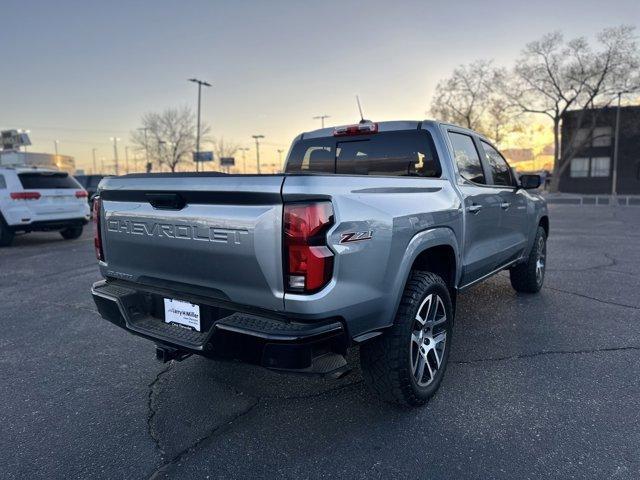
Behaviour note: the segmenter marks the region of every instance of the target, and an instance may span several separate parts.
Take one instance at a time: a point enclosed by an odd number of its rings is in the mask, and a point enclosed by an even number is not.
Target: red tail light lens
[[[36,200],[41,198],[41,194],[38,192],[28,192],[25,191],[21,192],[14,192],[10,193],[10,197],[15,200]]]
[[[79,190],[75,192],[76,199],[77,198],[87,198],[88,194],[87,191],[83,190]]]
[[[100,217],[101,205],[101,201],[100,197],[95,197],[93,204],[93,215],[94,237],[94,241],[95,253],[98,260],[104,261],[104,257],[101,234],[101,221]]]
[[[326,233],[333,223],[333,210],[330,202],[319,202],[317,203],[295,204],[285,204],[284,209],[285,285],[286,291],[300,293],[313,293],[321,289],[330,281],[333,271],[333,252],[327,247]]]

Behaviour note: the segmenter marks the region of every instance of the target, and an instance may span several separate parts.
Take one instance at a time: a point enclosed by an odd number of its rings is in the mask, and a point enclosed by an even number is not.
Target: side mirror
[[[536,189],[540,187],[541,183],[541,176],[533,174],[524,174],[520,176],[520,184],[521,188],[526,189]]]

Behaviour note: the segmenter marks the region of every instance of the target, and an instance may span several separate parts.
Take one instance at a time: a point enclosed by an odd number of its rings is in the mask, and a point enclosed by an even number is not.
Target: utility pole
[[[246,152],[250,150],[248,147],[241,147],[237,150],[240,150],[242,153],[243,169],[243,173],[246,174]]]
[[[129,159],[128,154],[129,146],[125,146],[125,173],[128,174],[129,172]]]
[[[196,171],[199,171],[199,165],[200,141],[200,136],[201,114],[201,88],[203,85],[207,87],[211,87],[211,85],[205,81],[200,80],[195,78],[192,78],[187,80],[198,84],[198,92],[197,115],[197,124],[196,147]]]
[[[251,135],[253,136],[251,137],[255,139],[256,147],[256,153],[257,169],[257,173],[260,174],[261,172],[260,166],[259,145],[259,140],[265,138],[264,135]]]
[[[54,146],[55,154],[57,157],[58,153],[59,140],[55,139],[57,140],[54,140]]]
[[[96,158],[96,148],[92,148],[93,169],[93,172],[91,173],[95,174],[97,173]]]
[[[110,137],[110,140],[113,141],[114,153],[114,154],[115,176],[119,175],[118,155],[117,144],[117,142],[121,139],[117,137]]]
[[[325,126],[325,120],[326,118],[330,118],[330,116],[325,114],[321,114],[323,115],[320,115],[312,117],[315,120],[321,120],[321,128],[324,128]]]
[[[617,170],[618,162],[619,140],[620,120],[621,102],[621,98],[623,94],[628,93],[628,91],[622,91],[617,94],[618,96],[614,139],[613,165],[612,166],[612,194],[614,198],[614,204],[617,204],[617,199],[615,198],[617,195]]]

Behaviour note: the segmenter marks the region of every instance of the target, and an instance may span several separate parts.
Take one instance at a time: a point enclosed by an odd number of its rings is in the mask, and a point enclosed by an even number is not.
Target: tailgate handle
[[[157,209],[170,210],[180,210],[185,207],[186,202],[183,197],[176,193],[146,193],[145,196],[146,198],[153,207]]]

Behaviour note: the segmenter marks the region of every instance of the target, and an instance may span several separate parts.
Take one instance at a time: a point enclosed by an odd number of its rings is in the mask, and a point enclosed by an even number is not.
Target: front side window
[[[589,176],[589,158],[572,158],[570,166],[570,176],[574,178],[580,178]]]
[[[366,175],[397,176],[440,177],[441,168],[431,136],[427,131],[413,130],[409,131],[396,131],[350,137],[326,137],[315,139],[303,139],[295,144],[287,161],[286,173],[328,173]]]
[[[510,168],[506,161],[498,151],[486,142],[482,141],[481,143],[486,154],[489,165],[492,172],[493,182],[494,185],[505,186],[513,186],[515,185]]]
[[[610,174],[610,157],[595,157],[591,159],[591,177],[608,177]]]
[[[480,184],[485,184],[486,182],[479,155],[471,136],[454,132],[449,132],[449,136],[453,147],[454,156],[460,175],[465,179],[472,182]]]

